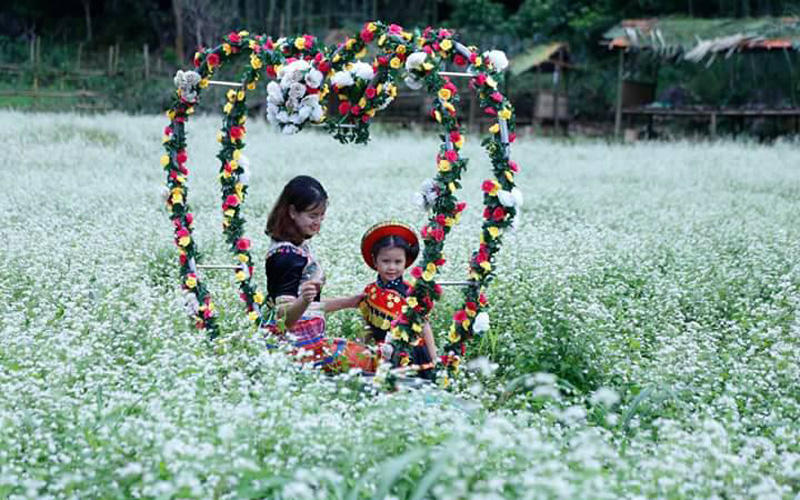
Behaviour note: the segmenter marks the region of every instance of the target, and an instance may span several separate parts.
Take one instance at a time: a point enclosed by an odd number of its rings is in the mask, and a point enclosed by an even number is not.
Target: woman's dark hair
[[[302,212],[316,207],[327,202],[328,196],[325,190],[317,180],[310,176],[300,175],[290,180],[285,186],[268,217],[265,232],[268,236],[277,241],[288,241],[300,245],[305,238],[299,231],[289,213],[290,207],[294,207],[297,212]]]
[[[410,265],[416,258],[419,252],[419,248],[418,245],[412,245],[407,240],[395,235],[388,235],[376,241],[371,248],[371,254],[375,260],[382,249],[400,248],[404,250],[406,257],[406,266]]]

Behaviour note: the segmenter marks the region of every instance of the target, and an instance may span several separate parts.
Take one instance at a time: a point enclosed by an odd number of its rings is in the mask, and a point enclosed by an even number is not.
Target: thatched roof
[[[781,50],[800,50],[800,18],[766,18],[728,19],[711,19],[677,18],[626,20],[604,33],[604,42],[611,49],[651,50],[664,57],[681,57],[691,61],[698,62],[710,55],[713,59],[718,53],[723,53],[727,56],[735,52]]]
[[[529,70],[537,67],[546,72],[552,72],[557,66],[568,68],[570,60],[569,45],[562,42],[552,42],[554,43],[536,45],[515,56],[510,63],[510,69],[513,76],[521,74]]]

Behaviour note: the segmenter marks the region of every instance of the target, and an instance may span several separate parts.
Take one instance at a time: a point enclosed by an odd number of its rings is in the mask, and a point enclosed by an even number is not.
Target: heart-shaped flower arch
[[[513,106],[497,87],[500,73],[508,66],[504,55],[497,50],[481,54],[460,44],[451,30],[430,28],[408,32],[398,26],[369,21],[360,33],[335,47],[326,47],[309,35],[276,39],[243,31],[229,34],[221,45],[196,53],[194,60],[196,71],[178,72],[175,79],[178,91],[167,114],[171,123],[166,127],[161,165],[167,173],[167,202],[179,252],[181,282],[187,294],[198,329],[204,329],[212,340],[219,335],[216,311],[208,290],[197,273],[198,246],[192,236],[193,218],[188,202],[186,138],[186,123],[215,70],[226,63],[242,59],[248,61],[238,89],[229,89],[222,128],[218,135],[224,235],[237,261],[236,279],[250,319],[260,326],[269,309],[252,279],[253,269],[249,240],[244,235],[245,221],[240,210],[247,194],[248,170],[242,151],[246,143],[247,91],[254,90],[262,75],[275,79],[292,63],[306,74],[313,69],[327,79],[334,77],[333,89],[339,97],[338,117],[322,117],[330,132],[342,142],[367,143],[371,118],[396,95],[398,82],[425,89],[434,99],[431,116],[440,124],[442,143],[436,156],[437,175],[427,184],[428,223],[420,230],[424,245],[420,265],[411,269],[412,284],[405,311],[393,324],[391,332],[398,364],[406,364],[409,347],[421,341],[422,326],[442,293],[435,279],[445,262],[442,254],[445,239],[466,206],[455,197],[467,160],[459,154],[464,142],[457,117],[458,92],[443,69],[447,61],[465,69],[482,111],[496,120],[482,144],[489,154],[495,178],[482,181],[484,211],[479,248],[470,256],[468,281],[463,290],[463,305],[454,313],[442,362],[455,372],[465,352],[465,342],[488,330],[487,300],[484,291],[494,274],[493,259],[501,245],[503,230],[511,225],[522,200],[514,181],[517,165],[509,159],[510,145],[515,139]],[[313,76],[306,79],[305,90],[296,89],[297,119],[287,113],[277,120],[279,107],[270,109],[272,121],[285,128],[291,122],[293,133],[314,118],[314,106],[320,106],[331,86]],[[377,46],[371,74],[358,64],[371,44]],[[309,101],[312,112],[300,113],[300,97],[317,94],[319,102]],[[366,77],[348,80],[347,71]]]

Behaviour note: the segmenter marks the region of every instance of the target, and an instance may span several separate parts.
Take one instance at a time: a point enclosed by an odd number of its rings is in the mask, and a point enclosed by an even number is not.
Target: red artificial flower
[[[468,302],[465,304],[465,308],[470,310],[471,311],[476,312],[477,310],[477,305],[473,302]]]
[[[486,74],[482,73],[481,73],[473,80],[475,81],[477,85],[481,86],[485,85],[487,78]]]
[[[166,126],[164,130],[164,134],[168,136],[172,134],[173,131],[171,127],[170,126]]]
[[[499,103],[503,101],[503,97],[501,93],[499,92],[493,92],[490,96],[491,99]]]
[[[346,115],[350,112],[351,107],[350,103],[345,101],[345,102],[340,103],[338,110],[340,115]]]
[[[234,194],[230,194],[226,199],[223,205],[223,209],[227,209],[227,207],[235,207],[239,205],[239,200],[237,196]]]
[[[433,54],[433,49],[428,45],[427,45],[423,47],[423,51],[430,55],[431,54]]]
[[[441,295],[441,294],[443,291],[442,286],[438,284],[435,284],[433,288],[434,288],[434,291],[437,296]]]
[[[440,46],[438,42],[434,42],[432,46],[434,51],[438,51],[440,50]]]
[[[457,89],[455,85],[447,78],[445,83],[442,88],[449,90],[452,94],[456,94],[457,93]]]
[[[249,239],[245,238],[240,238],[236,243],[236,247],[238,250],[243,251],[249,250],[251,244]]]
[[[489,180],[485,180],[482,184],[481,188],[484,193],[488,194],[492,192],[495,188],[495,185],[493,181]]]
[[[363,114],[361,118],[362,122],[365,123],[369,122],[369,121],[371,117],[367,114]]]
[[[457,161],[458,159],[458,153],[454,150],[449,150],[445,152],[445,157],[449,162],[453,163]]]
[[[388,64],[389,60],[387,57],[383,56],[379,56],[377,59],[377,64],[380,66],[384,66]]]
[[[460,213],[464,211],[467,205],[466,202],[458,202],[455,209],[456,211],[456,213]]]
[[[192,213],[187,213],[185,216],[186,224],[190,226],[193,224],[193,219],[194,217]]]
[[[461,345],[461,355],[464,356],[465,356],[466,352],[466,344],[462,342]]]
[[[422,277],[423,272],[422,268],[418,266],[414,266],[412,269],[410,274],[415,278],[418,279]]]
[[[182,238],[183,237],[189,236],[189,233],[187,229],[183,227],[181,227],[181,228],[177,230],[175,234],[178,239]]]
[[[245,132],[245,130],[244,126],[241,126],[235,125],[230,127],[230,137],[234,140],[238,140],[242,138]]]
[[[213,310],[208,308],[203,311],[203,317],[206,319],[210,318],[213,314]]]
[[[488,303],[488,301],[484,293],[480,293],[478,300],[480,304],[480,305],[485,307]]]
[[[428,236],[428,231],[429,229],[427,225],[424,225],[421,229],[420,233],[423,239],[426,239]]]
[[[176,155],[176,162],[179,164],[183,164],[187,161],[188,157],[187,153],[183,150],[179,150],[177,154]]]
[[[466,66],[466,65],[468,61],[462,56],[460,54],[456,54],[453,59],[454,64],[461,67]]]
[[[511,170],[516,173],[517,172],[519,171],[519,168],[516,162],[509,160],[508,165]]]
[[[467,319],[467,315],[465,311],[463,310],[459,310],[453,315],[453,319],[456,323],[460,324],[463,321]]]
[[[473,64],[476,62],[477,58],[478,57],[476,53],[472,52],[469,56],[469,62]]]
[[[491,216],[491,211],[489,207],[485,207],[483,213],[483,218],[485,219],[489,219]]]
[[[450,132],[450,138],[453,143],[458,142],[461,138],[461,134],[457,131],[454,131]]]
[[[305,48],[310,50],[313,46],[315,42],[315,37],[307,34],[303,36],[305,43]]]
[[[326,74],[330,71],[331,67],[331,65],[328,61],[324,60],[325,61],[320,62],[318,66],[318,69],[321,73]]]
[[[513,143],[515,140],[517,136],[515,132],[513,132],[509,134],[509,142]]]
[[[350,108],[350,113],[355,116],[359,115],[361,112],[361,108],[357,105],[355,105]]]
[[[498,113],[497,112],[494,108],[490,107],[488,107],[484,109],[485,113],[489,115],[494,116]]]
[[[498,206],[498,207],[494,209],[492,216],[494,220],[494,221],[498,222],[502,221],[505,217],[506,216],[506,212],[504,208],[500,206]]]
[[[318,64],[319,63],[323,60],[323,54],[322,52],[318,52],[314,57],[314,62]]]
[[[435,219],[438,225],[444,226],[446,222],[446,216],[443,214],[438,214]]]
[[[365,28],[361,31],[360,36],[362,40],[366,43],[370,43],[374,38],[374,33],[370,31],[371,30]]]
[[[376,89],[375,88],[370,86],[365,90],[365,94],[367,98],[371,99],[375,97],[376,93]]]
[[[271,37],[268,37],[266,41],[263,45],[264,49],[268,51],[272,51],[274,49],[274,45],[272,40]]]
[[[219,66],[220,62],[219,56],[215,53],[210,53],[207,58],[207,62],[210,67]]]
[[[424,304],[426,309],[429,310],[433,309],[434,304],[430,297],[426,296],[422,299],[423,304]],[[415,309],[421,309],[421,307],[417,306],[419,307]]]
[[[241,38],[239,34],[235,32],[231,32],[228,36],[228,38],[229,42],[233,43],[237,43],[241,42]]]
[[[186,255],[187,254],[180,254],[179,257],[179,261],[181,265],[186,265],[188,259]]]
[[[433,230],[433,235],[434,239],[436,242],[440,242],[444,240],[445,236],[445,232],[443,228],[439,227],[437,227],[437,228]]]
[[[179,165],[178,168],[179,172],[180,172],[184,175],[188,175],[189,172],[185,165]]]
[[[273,66],[269,65],[267,65],[265,70],[268,76],[272,78],[276,78],[277,76],[276,72]]]
[[[446,259],[442,258],[440,258],[436,260],[435,259],[434,263],[437,267],[442,266],[446,263]]]

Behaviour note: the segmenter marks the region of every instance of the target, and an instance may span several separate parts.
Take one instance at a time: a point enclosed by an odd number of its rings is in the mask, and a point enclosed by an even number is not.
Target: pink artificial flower
[[[461,139],[461,134],[457,131],[453,131],[451,132],[450,133],[450,137],[451,141],[455,143],[460,141]]]
[[[499,92],[493,92],[490,96],[491,99],[499,103],[503,101],[503,97],[501,93]]]
[[[423,271],[421,267],[419,266],[414,266],[412,269],[410,274],[415,278],[418,279],[422,277]]]
[[[356,116],[360,114],[361,112],[361,108],[357,105],[355,105],[350,108],[350,110],[351,114]]]
[[[234,194],[230,194],[226,199],[224,205],[223,203],[223,208],[231,207],[235,207],[239,205],[239,201],[238,197]]]
[[[456,54],[453,59],[454,64],[461,67],[466,66],[468,61],[462,56],[460,54]]]
[[[509,140],[512,144],[514,142],[517,136],[516,133],[513,132],[509,134]]]
[[[442,227],[438,227],[433,230],[433,236],[435,241],[437,242],[441,242],[444,240],[445,236],[445,232],[443,228]]]
[[[439,224],[440,226],[444,226],[446,222],[446,216],[443,214],[438,214],[435,219],[438,225]]]
[[[173,131],[171,127],[170,126],[166,126],[164,130],[164,134],[168,136],[172,134]]]
[[[478,300],[480,305],[482,306],[486,306],[488,303],[488,301],[484,293],[480,293]]]
[[[445,158],[450,162],[452,163],[457,161],[458,159],[458,153],[454,150],[447,150],[445,154]]]
[[[374,33],[369,30],[369,29],[366,28],[361,31],[360,36],[364,43],[370,43],[374,38]]]
[[[249,250],[251,244],[249,239],[245,238],[240,238],[236,243],[236,248],[240,251],[244,251]]]
[[[351,106],[349,102],[343,102],[339,104],[338,110],[340,115],[347,115],[351,109]]]
[[[434,263],[437,267],[442,266],[446,263],[446,259],[442,258],[440,258],[436,260],[435,259]]]
[[[398,35],[402,33],[403,29],[400,25],[394,24],[390,24],[388,31],[391,34],[398,34]]]
[[[479,73],[475,79],[474,79],[477,84],[477,85],[481,86],[485,85],[487,78],[486,74],[484,73]]]
[[[484,110],[486,114],[493,116],[497,115],[497,111],[493,108],[492,107],[488,107]]]
[[[361,118],[361,121],[364,123],[368,123],[371,117],[367,114],[363,114]]]
[[[439,294],[440,296],[443,291],[442,285],[436,284],[434,286],[434,291],[438,297]]]
[[[316,41],[314,36],[307,34],[303,36],[305,43],[306,50],[307,49],[311,49]]]
[[[241,42],[241,38],[239,34],[235,32],[231,32],[228,36],[228,40],[232,43],[237,43]]]
[[[193,219],[194,217],[192,213],[187,213],[185,216],[186,224],[190,226],[193,224]]]
[[[272,51],[274,48],[274,44],[271,38],[272,37],[268,37],[266,41],[263,45],[263,48],[268,51]]]
[[[494,182],[490,180],[485,180],[482,184],[481,188],[484,193],[488,194],[492,192],[495,188]]]

